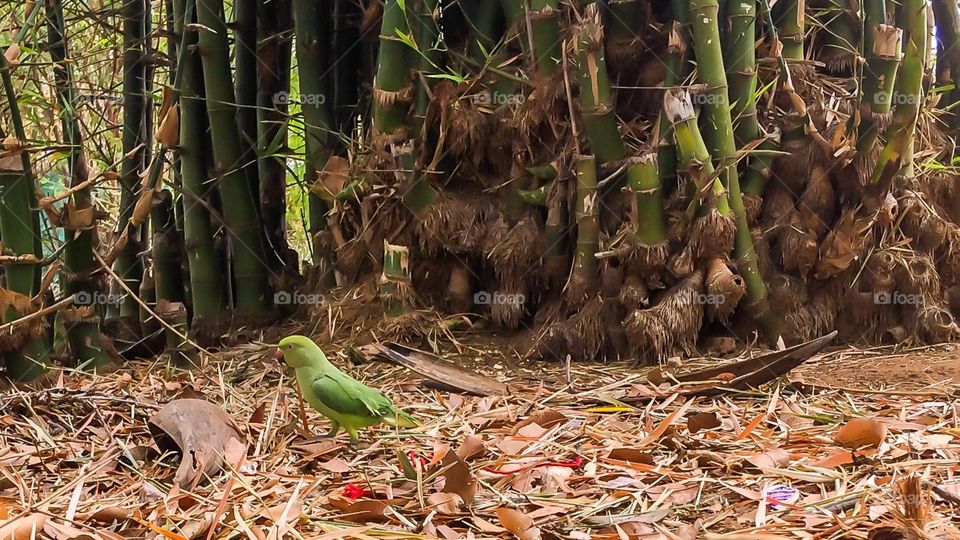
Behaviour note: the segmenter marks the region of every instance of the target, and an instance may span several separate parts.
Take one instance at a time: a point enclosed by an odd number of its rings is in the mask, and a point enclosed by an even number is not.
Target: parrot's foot
[[[335,421],[331,421],[331,425],[330,430],[327,432],[326,436],[330,438],[335,438],[340,428],[340,427],[339,423]]]

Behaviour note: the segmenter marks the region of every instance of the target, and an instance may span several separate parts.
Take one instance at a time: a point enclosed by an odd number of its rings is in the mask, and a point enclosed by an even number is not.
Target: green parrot
[[[332,424],[329,436],[335,436],[341,427],[346,430],[352,443],[358,439],[357,430],[382,422],[395,427],[414,427],[420,424],[415,419],[395,407],[389,399],[380,392],[350,377],[328,361],[323,352],[311,339],[299,334],[281,339],[276,355],[278,360],[282,359],[289,366],[295,369],[297,382],[306,401],[317,410],[330,419]]]

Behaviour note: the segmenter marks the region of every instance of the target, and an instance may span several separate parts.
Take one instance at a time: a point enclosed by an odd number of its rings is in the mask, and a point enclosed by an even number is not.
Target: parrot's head
[[[279,344],[276,354],[277,359],[282,360],[289,366],[295,368],[303,367],[311,363],[311,358],[317,357],[318,351],[322,357],[322,352],[316,344],[309,338],[299,335],[294,335],[282,339]]]

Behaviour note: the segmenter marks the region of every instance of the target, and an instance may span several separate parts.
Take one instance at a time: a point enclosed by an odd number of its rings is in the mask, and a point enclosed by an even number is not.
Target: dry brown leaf
[[[170,107],[164,115],[160,125],[157,129],[155,135],[156,141],[166,147],[171,148],[179,145],[179,118],[178,107]]]
[[[541,533],[538,527],[534,523],[533,519],[526,514],[517,510],[505,507],[499,507],[495,510],[502,526],[515,535],[520,540],[541,540]]]
[[[517,434],[525,427],[534,423],[545,429],[549,429],[558,424],[567,420],[567,416],[560,412],[552,409],[546,409],[546,410],[538,412],[519,422],[512,429],[511,434]]]
[[[350,471],[350,465],[346,461],[339,457],[334,457],[328,461],[319,463],[319,466],[325,470],[329,471],[329,472],[341,474]]]
[[[237,453],[236,448],[241,447],[245,455],[242,431],[232,418],[220,408],[204,400],[191,398],[171,401],[150,418],[149,425],[151,433],[161,449],[178,451],[181,455],[181,461],[174,478],[175,484],[182,487],[190,486],[204,477],[213,475],[220,470],[226,456]]]
[[[462,460],[466,461],[476,457],[481,457],[486,453],[487,449],[482,437],[475,435],[470,435],[465,437],[460,446],[457,448],[456,453],[460,458]]]
[[[320,171],[318,181],[309,189],[313,194],[328,201],[333,201],[336,195],[341,192],[348,183],[349,179],[350,165],[348,160],[339,156],[331,156],[327,161],[322,171]]]
[[[332,497],[328,499],[330,505],[342,511],[338,518],[357,523],[376,522],[385,522],[390,521],[385,512],[390,505],[383,500],[367,499],[356,501],[348,500],[336,497]]]
[[[650,465],[654,464],[654,457],[651,453],[632,448],[615,448],[608,453],[608,458],[611,459],[625,461],[633,463],[638,463]]]
[[[835,437],[835,441],[840,445],[852,448],[857,448],[865,446],[878,447],[886,437],[887,429],[886,425],[873,418],[860,417],[851,419],[843,426],[838,431]]]
[[[35,513],[34,514],[22,515],[15,517],[0,524],[0,537],[4,540],[29,540],[33,538],[39,538],[43,530],[47,517],[45,514]]]
[[[477,488],[477,482],[471,473],[470,468],[456,453],[448,452],[444,457],[441,464],[444,469],[444,486],[442,491],[448,493],[454,493],[458,495],[466,505],[472,504],[474,500]]]
[[[787,466],[790,461],[789,453],[783,449],[778,448],[755,454],[747,458],[747,461],[756,467],[761,469],[766,468],[781,468]]]
[[[688,430],[692,434],[702,430],[708,430],[721,426],[721,421],[715,412],[702,412],[688,417],[687,422]]]
[[[464,501],[458,494],[449,492],[438,492],[430,495],[427,499],[428,506],[433,507],[440,515],[456,515],[461,513],[461,509],[464,505]]]

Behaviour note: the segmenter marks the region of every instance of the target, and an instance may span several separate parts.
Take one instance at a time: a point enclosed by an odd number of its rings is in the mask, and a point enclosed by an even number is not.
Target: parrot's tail
[[[417,427],[421,424],[411,416],[397,408],[393,414],[388,414],[381,419],[386,424],[394,427],[407,428]]]

